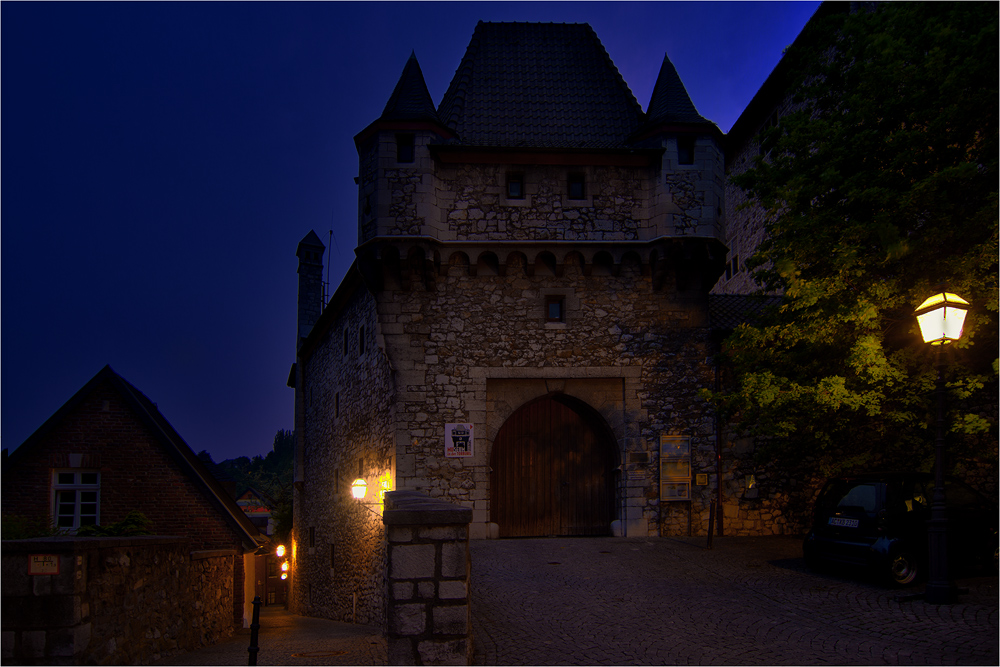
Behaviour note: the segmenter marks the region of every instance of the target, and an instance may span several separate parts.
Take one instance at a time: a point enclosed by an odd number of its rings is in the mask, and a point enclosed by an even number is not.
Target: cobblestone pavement
[[[997,576],[960,579],[958,585],[969,589],[956,604],[936,606],[920,600],[897,600],[898,592],[847,574],[816,574],[804,568],[799,538],[716,538],[712,551],[703,538],[552,538],[472,542],[472,584],[476,663],[489,665],[550,664],[785,665],[837,664],[894,665],[1000,664]]]
[[[385,665],[387,658],[387,647],[380,628],[294,615],[279,607],[270,606],[261,608],[257,661],[257,665]],[[250,629],[243,629],[230,639],[208,647],[178,655],[159,661],[154,665],[248,665]]]

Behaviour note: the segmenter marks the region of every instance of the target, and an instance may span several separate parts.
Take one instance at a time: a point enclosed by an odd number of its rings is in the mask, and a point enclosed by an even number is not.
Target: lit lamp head
[[[365,497],[367,489],[367,484],[365,480],[359,478],[354,481],[351,486],[352,495],[356,499],[362,499]]]
[[[917,308],[915,312],[924,342],[934,345],[945,345],[959,339],[962,335],[964,323],[970,303],[953,293],[941,292],[927,299]]]
[[[277,558],[282,558],[285,556],[286,550],[285,546],[279,544],[276,549],[275,554]]]

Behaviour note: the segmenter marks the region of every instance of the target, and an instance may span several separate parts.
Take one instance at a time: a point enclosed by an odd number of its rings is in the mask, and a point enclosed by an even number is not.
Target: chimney
[[[301,346],[303,339],[307,337],[318,320],[324,306],[323,299],[323,286],[322,275],[323,265],[322,258],[325,247],[314,231],[310,231],[308,235],[298,244],[296,254],[299,260],[298,271],[297,332],[296,351]]]

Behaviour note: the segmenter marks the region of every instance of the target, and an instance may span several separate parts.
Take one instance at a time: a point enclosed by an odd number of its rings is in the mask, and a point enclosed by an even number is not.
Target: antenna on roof
[[[329,299],[330,272],[330,268],[332,253],[332,241],[334,238],[332,229],[330,229],[328,233],[327,256],[326,270],[327,272],[326,281],[324,281],[324,294],[323,301],[325,306]]]

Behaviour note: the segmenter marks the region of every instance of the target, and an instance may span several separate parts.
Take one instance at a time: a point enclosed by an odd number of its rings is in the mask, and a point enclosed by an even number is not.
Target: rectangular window
[[[267,603],[268,605],[275,604],[276,602],[276,592],[274,591],[269,591],[267,594]]]
[[[343,333],[343,356],[347,356],[349,351],[349,332],[346,327]]]
[[[73,531],[83,526],[99,524],[99,508],[100,474],[95,471],[55,471],[53,477],[53,511],[56,527]]]
[[[340,413],[340,395],[338,391],[335,395],[335,417],[339,417]]]
[[[309,527],[308,534],[308,543],[309,547],[315,547],[315,527]]]
[[[568,198],[572,200],[580,200],[585,199],[586,195],[585,180],[585,175],[582,173],[570,173],[568,176]]]
[[[548,296],[546,299],[545,310],[546,322],[564,322],[564,297],[560,296]]]
[[[677,140],[678,148],[678,164],[683,165],[694,165],[694,147],[695,141],[694,137],[686,136],[679,136]]]
[[[397,158],[397,163],[413,163],[415,160],[415,139],[413,134],[401,134],[396,136]]]
[[[731,266],[732,274],[735,275],[740,272],[740,266],[739,259],[738,255],[734,255],[731,262]]]
[[[362,325],[359,330],[358,349],[359,347],[359,356],[363,356],[366,352],[365,339],[365,327]]]
[[[267,568],[267,577],[274,578],[278,576],[278,564],[276,559],[268,556],[266,570]]]
[[[522,173],[507,173],[507,199],[524,199],[524,179]]]

